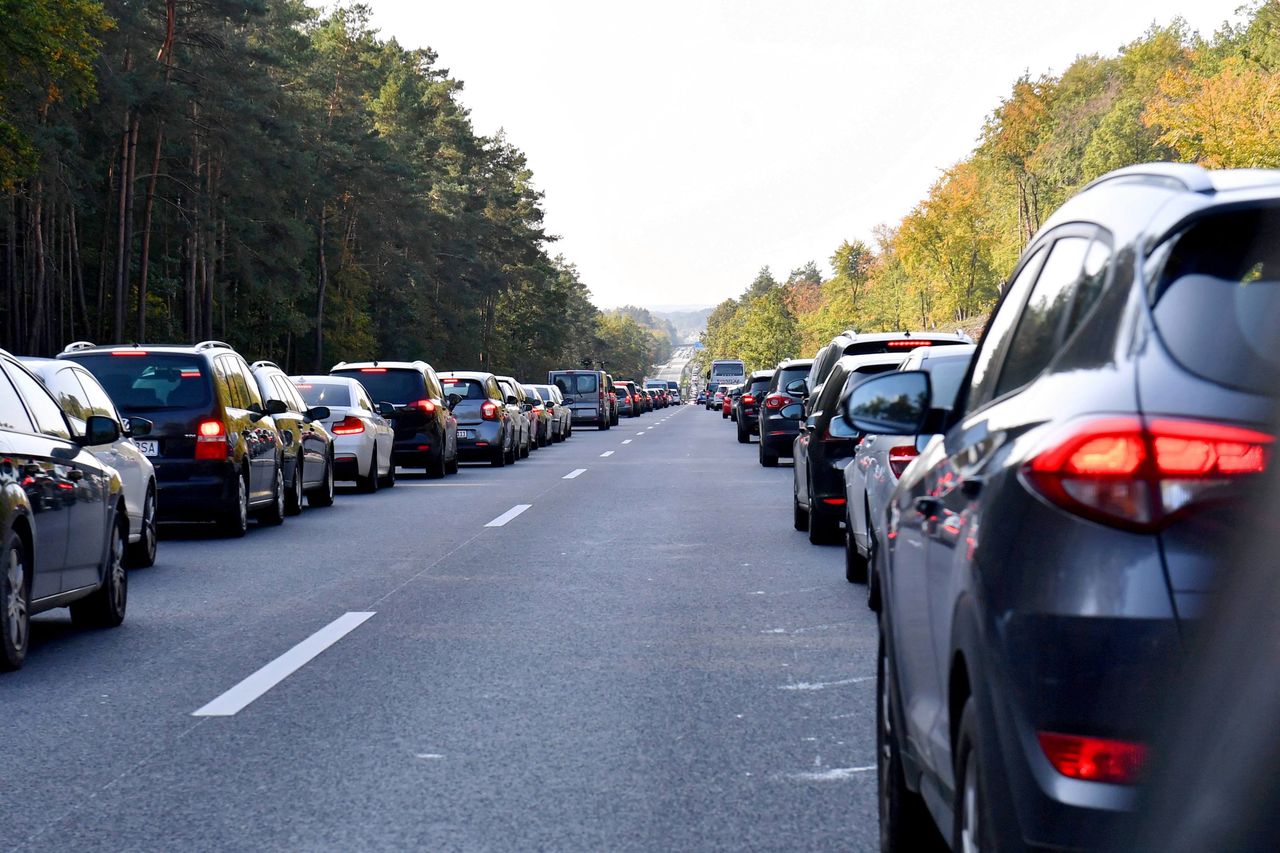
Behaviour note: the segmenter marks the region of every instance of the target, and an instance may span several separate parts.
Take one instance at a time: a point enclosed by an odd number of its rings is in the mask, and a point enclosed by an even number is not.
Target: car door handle
[[[967,498],[971,500],[976,499],[979,495],[985,483],[985,477],[965,477],[960,484],[961,493]]]
[[[926,496],[915,499],[914,506],[917,512],[923,516],[935,516],[943,509],[943,502],[939,497]]]

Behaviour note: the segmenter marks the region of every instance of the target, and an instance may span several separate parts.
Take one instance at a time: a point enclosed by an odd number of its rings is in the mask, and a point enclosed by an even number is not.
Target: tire
[[[543,448],[549,447],[553,443],[550,436],[550,430],[549,426],[547,430],[540,438],[540,442],[539,446]]]
[[[510,450],[508,451],[504,449],[503,453],[506,455],[506,463],[512,465],[516,464],[518,456],[516,438],[512,437]]]
[[[446,473],[449,475],[456,475],[459,470],[459,459],[456,450],[454,456],[446,464]],[[391,485],[394,485],[394,477],[391,483]]]
[[[845,543],[845,556],[846,582],[856,584],[864,584],[868,582],[868,571],[869,565],[868,560],[858,552],[854,538],[853,527],[850,521],[846,516]]]
[[[238,493],[237,504],[223,514],[219,520],[220,531],[226,536],[232,538],[241,538],[247,533],[249,513],[247,475],[242,471],[237,477],[238,485]]]
[[[31,566],[24,543],[15,530],[8,530],[4,542],[3,562],[0,566],[0,671],[15,671],[23,666],[29,645]]]
[[[321,486],[306,495],[309,507],[331,507],[335,500],[334,466],[332,456],[326,462],[325,475]]]
[[[530,437],[528,441],[521,447],[520,456],[523,460],[529,457],[532,447],[532,438]]]
[[[890,672],[882,621],[880,633],[876,697],[876,743],[880,845],[881,853],[914,853],[918,851],[947,851],[947,846],[936,828],[922,797],[907,787],[895,722],[896,690]]]
[[[425,468],[426,476],[432,479],[440,479],[446,476],[447,468],[445,457],[445,449],[442,445],[437,456],[428,457],[427,464]]]
[[[507,463],[507,453],[504,447],[500,445],[496,448],[496,452],[491,456],[490,461],[491,467],[500,468],[504,467]]]
[[[286,497],[282,466],[278,464],[276,471],[276,480],[273,500],[259,516],[259,523],[268,526],[278,526],[284,523],[286,515]]]
[[[300,457],[295,464],[295,468],[292,488],[286,494],[285,514],[289,516],[295,516],[302,513],[304,497],[304,473],[303,461]]]
[[[766,448],[764,441],[762,440],[759,445],[759,462],[762,467],[778,467],[779,459],[777,455],[769,453]]]
[[[156,558],[158,538],[156,516],[156,497],[154,485],[148,487],[144,502],[139,541],[126,545],[125,564],[127,568],[147,568],[153,566]]]
[[[808,514],[808,538],[811,544],[818,545],[828,545],[839,541],[839,523],[816,512],[811,508]]]
[[[992,828],[991,813],[987,807],[986,780],[981,761],[980,736],[974,699],[970,697],[966,700],[957,732],[955,780],[957,781],[954,808],[953,844],[954,850],[971,850],[992,851],[996,849]]]
[[[610,420],[610,426],[616,426],[619,424],[619,420],[618,416],[616,412],[611,415]]]
[[[797,498],[793,493],[793,526],[796,531],[805,532],[809,529],[809,511],[802,507],[799,503]]]
[[[379,486],[382,488],[391,488],[395,486],[397,478],[397,474],[396,467],[393,460],[389,463],[387,474],[379,478]],[[376,472],[376,445],[375,447],[375,474]]]
[[[605,431],[609,430],[611,425],[608,417],[605,417],[598,426],[599,431]]]
[[[372,452],[367,475],[357,475],[356,480],[356,487],[358,492],[366,494],[372,494],[378,491],[380,484],[380,479],[377,473],[377,468],[378,464],[376,443]],[[394,464],[394,457],[391,463]]]
[[[737,424],[737,439],[739,443],[744,444],[750,443],[750,432],[745,427],[743,423],[740,419]]]
[[[102,585],[87,597],[71,604],[69,609],[72,621],[76,626],[105,628],[118,626],[124,621],[127,604],[128,574],[124,565],[125,542],[128,535],[118,519],[112,529],[104,566],[101,567]]]

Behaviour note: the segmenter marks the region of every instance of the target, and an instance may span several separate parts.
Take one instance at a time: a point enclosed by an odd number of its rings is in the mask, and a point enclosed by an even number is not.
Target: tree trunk
[[[156,140],[144,203],[141,255],[136,312],[136,335],[140,342],[146,340],[146,326],[148,283],[153,209],[161,157],[164,133],[164,126],[161,122],[156,131]]]
[[[69,209],[70,247],[72,268],[75,284],[76,300],[80,313],[83,329],[86,336],[90,335],[89,320],[83,276],[83,268],[80,251],[75,206],[73,202]]]
[[[26,348],[29,353],[40,354],[45,320],[45,250],[43,232],[43,178],[36,178],[33,184],[33,196],[31,216],[31,239],[34,252],[35,272],[33,283],[34,301]]]
[[[324,310],[328,277],[325,234],[327,221],[327,209],[322,201],[318,233],[318,280],[316,309],[314,321],[315,325],[315,369],[317,373],[323,372]]]

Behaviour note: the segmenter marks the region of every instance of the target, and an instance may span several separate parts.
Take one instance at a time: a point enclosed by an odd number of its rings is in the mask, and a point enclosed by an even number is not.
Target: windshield
[[[482,400],[487,398],[483,383],[474,379],[461,379],[442,377],[443,390],[446,396],[455,394],[465,400]]]
[[[335,382],[312,381],[294,384],[308,406],[349,407],[353,405],[351,399],[351,387],[345,383]]]
[[[404,405],[426,398],[428,394],[423,376],[417,370],[400,368],[362,368],[358,369],[343,369],[332,371],[336,375],[350,376],[363,384],[374,402],[387,402],[397,405]]]
[[[591,373],[565,374],[556,375],[554,381],[564,395],[574,395],[595,394],[598,389],[598,375]]]
[[[122,350],[130,355],[100,354],[77,356],[73,359],[89,370],[102,385],[122,413],[132,413],[209,408],[212,404],[212,385],[205,360],[199,356],[165,353],[148,353],[132,355],[139,350]]]

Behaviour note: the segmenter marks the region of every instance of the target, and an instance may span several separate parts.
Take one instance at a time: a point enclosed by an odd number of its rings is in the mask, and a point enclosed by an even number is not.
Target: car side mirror
[[[317,406],[310,409],[305,413],[306,417],[309,421],[324,420],[331,417],[331,411],[329,407],[325,406]]]
[[[396,409],[395,405],[389,402],[383,401],[377,404],[377,410],[380,415],[385,418],[393,417],[396,413]]]
[[[154,428],[153,422],[145,418],[139,417],[129,417],[127,421],[128,430],[127,435],[132,438],[138,438],[150,435]]]
[[[115,419],[99,415],[91,415],[86,422],[85,435],[82,443],[87,446],[94,446],[110,444],[122,437],[120,427]]]
[[[788,383],[784,389],[787,393],[800,396],[804,396],[808,393],[807,381],[804,379],[796,379]]]
[[[533,404],[525,402],[522,406],[522,411],[527,412],[532,411],[534,407]]]
[[[800,420],[803,416],[803,408],[801,404],[793,403],[785,406],[779,410],[779,416],[783,418],[794,420]]]
[[[855,386],[850,393],[846,406],[841,409],[840,416],[848,426],[861,433],[891,435],[916,435],[922,431],[930,414],[931,386],[929,375],[926,371],[896,371],[869,379]]]
[[[288,407],[284,401],[275,399],[271,399],[266,401],[264,409],[265,414],[274,416],[283,414],[288,411]]]

